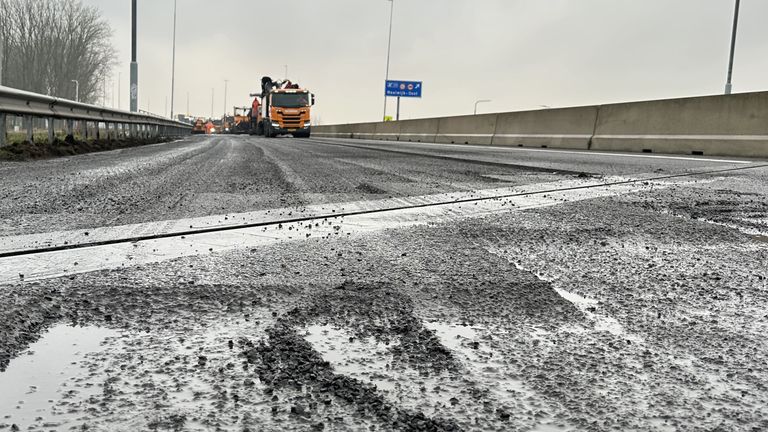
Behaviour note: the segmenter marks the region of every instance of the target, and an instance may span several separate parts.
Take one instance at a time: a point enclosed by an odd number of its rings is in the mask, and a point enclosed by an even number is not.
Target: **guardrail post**
[[[7,119],[7,115],[4,113],[0,113],[0,146],[2,146],[6,145],[6,140],[7,122],[6,124]]]
[[[71,119],[66,119],[65,124],[66,122],[66,132],[67,136],[71,136],[74,137],[73,130],[73,125],[74,121]]]
[[[33,143],[34,141],[33,116],[27,115],[25,116],[24,117],[24,121],[26,128],[26,137],[28,142]]]
[[[48,142],[49,144],[53,144],[55,136],[55,128],[54,130],[55,119],[51,117],[47,119],[48,123]]]

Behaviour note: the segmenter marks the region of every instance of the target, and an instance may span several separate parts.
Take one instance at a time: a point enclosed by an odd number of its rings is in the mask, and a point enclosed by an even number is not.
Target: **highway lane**
[[[0,163],[0,175],[3,179],[0,195],[0,236],[58,229],[86,228],[247,211],[374,198],[408,196],[477,189],[552,180],[557,176],[544,172],[520,173],[525,169],[496,167],[475,163],[447,162],[425,157],[391,154],[373,154],[353,149],[314,145],[300,140],[268,140],[244,136],[226,137],[215,136],[191,138],[179,142],[57,159],[24,163]]]
[[[0,287],[0,369],[0,388],[19,389],[0,396],[0,425],[25,427],[49,422],[64,427],[199,430],[420,430],[521,430],[552,431],[762,430],[768,427],[768,348],[764,342],[768,304],[768,169],[756,161],[712,160],[708,158],[656,158],[546,151],[327,140],[267,140],[250,137],[200,137],[162,145],[57,160],[0,165],[5,234],[89,228],[89,237],[108,235],[123,223],[145,222],[166,228],[221,222],[237,212],[255,212],[266,220],[305,214],[316,205],[326,212],[407,203],[441,202],[501,190],[564,190],[510,198],[351,217],[325,217],[196,237],[192,235],[36,257],[39,268],[64,268],[60,273],[31,281],[21,277]],[[748,169],[581,190],[567,188],[605,181],[732,168]],[[73,212],[68,196],[79,206],[97,206],[99,211]],[[63,337],[86,353],[54,344]],[[38,369],[54,379],[35,377]],[[25,180],[34,184],[25,197]]]
[[[230,213],[387,197],[402,197],[551,181],[563,177],[547,169],[620,176],[683,172],[739,165],[741,161],[704,158],[664,158],[570,152],[430,145],[414,143],[352,142],[345,140],[315,142],[291,139],[271,140],[249,137],[215,137],[191,138],[177,142],[66,158],[25,163],[0,163],[0,172],[3,182],[0,192],[0,235],[13,235],[61,229],[76,229]],[[381,152],[360,147],[396,150],[404,153]],[[324,144],[330,142],[357,147]]]

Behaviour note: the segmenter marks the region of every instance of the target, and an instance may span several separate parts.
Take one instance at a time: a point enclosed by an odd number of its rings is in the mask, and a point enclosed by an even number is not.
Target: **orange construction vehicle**
[[[251,119],[252,133],[269,137],[288,134],[301,138],[310,138],[311,130],[310,122],[311,116],[311,108],[315,102],[315,96],[306,89],[301,89],[298,84],[294,84],[287,80],[276,82],[266,76],[262,80],[262,93],[250,95],[257,98],[253,104]]]
[[[234,134],[244,134],[249,133],[250,129],[250,120],[251,116],[249,112],[251,108],[245,107],[234,107],[234,114],[230,128],[229,133]]]
[[[204,120],[202,118],[198,118],[197,120],[196,118],[194,125],[193,124],[192,134],[206,134],[206,128]]]

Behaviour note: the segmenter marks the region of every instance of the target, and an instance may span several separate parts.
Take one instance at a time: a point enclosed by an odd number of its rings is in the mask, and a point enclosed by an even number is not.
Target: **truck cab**
[[[307,90],[299,88],[299,86],[288,81],[277,83],[272,82],[269,78],[265,77],[262,82],[263,86],[262,94],[256,96],[263,98],[259,107],[260,115],[256,122],[256,133],[268,137],[275,137],[279,135],[292,135],[298,138],[309,138],[311,133],[311,109],[315,101],[314,95]]]

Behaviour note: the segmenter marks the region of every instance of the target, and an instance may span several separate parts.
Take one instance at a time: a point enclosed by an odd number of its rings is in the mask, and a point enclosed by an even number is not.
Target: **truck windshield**
[[[309,98],[307,93],[276,93],[272,95],[272,106],[276,107],[291,108],[296,108],[305,107],[309,105]]]

